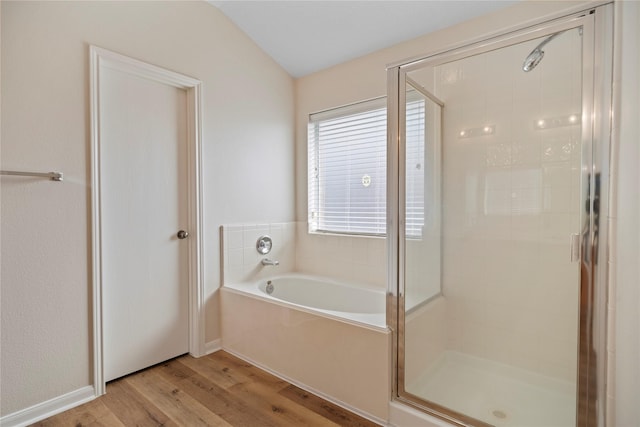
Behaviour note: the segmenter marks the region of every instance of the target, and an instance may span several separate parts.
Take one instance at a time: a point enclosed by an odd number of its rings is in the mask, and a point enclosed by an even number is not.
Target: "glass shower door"
[[[409,267],[402,270],[404,289],[402,301],[405,315],[402,319],[405,336],[404,358],[400,360],[404,378],[413,378],[419,376],[425,368],[437,359],[440,350],[436,341],[422,339],[426,335],[433,338],[441,335],[438,319],[444,307],[441,286],[441,225],[440,176],[442,113],[443,103],[425,87],[411,78],[407,78],[403,106],[405,144],[401,148],[401,156],[404,160],[399,171],[404,177],[400,191],[405,195],[400,215],[404,218],[402,256]],[[425,311],[425,315],[416,320],[412,313]],[[422,73],[421,79],[433,78]]]
[[[588,225],[588,212],[584,211],[589,182],[581,174],[591,158],[583,140],[583,28],[573,27],[475,54],[425,63],[400,72],[399,119],[399,187],[400,197],[398,393],[442,415],[476,425],[519,426],[572,426],[576,424],[580,283],[579,244]]]

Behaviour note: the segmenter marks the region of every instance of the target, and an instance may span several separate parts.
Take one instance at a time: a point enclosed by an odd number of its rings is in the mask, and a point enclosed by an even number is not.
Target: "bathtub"
[[[291,273],[244,283],[226,284],[221,288],[221,321],[223,349],[296,385],[376,422],[386,424],[388,417],[388,405],[391,387],[390,378],[390,332],[386,326],[385,313],[385,293],[327,278]]]
[[[385,297],[384,292],[350,284],[330,278],[291,273],[258,280],[253,282],[225,285],[227,289],[236,291],[272,302],[322,316],[376,330],[386,330]]]

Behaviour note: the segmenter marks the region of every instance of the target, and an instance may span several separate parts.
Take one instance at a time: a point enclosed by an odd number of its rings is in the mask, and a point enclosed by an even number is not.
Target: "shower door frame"
[[[580,262],[580,309],[578,339],[576,414],[576,425],[589,427],[605,425],[607,347],[606,340],[608,253],[609,171],[612,106],[611,100],[613,41],[613,5],[607,1],[584,9],[531,26],[524,26],[486,39],[391,65],[387,69],[388,112],[387,197],[387,230],[388,268],[387,323],[393,332],[392,347],[392,399],[459,426],[473,425],[485,426],[489,424],[408,393],[404,387],[404,353],[405,232],[404,228],[405,196],[404,110],[406,99],[407,73],[428,66],[433,66],[498,49],[582,26],[583,35],[582,54],[582,122],[581,135],[582,161],[580,206],[588,205],[588,209],[581,217],[581,230],[585,230],[581,239]]]

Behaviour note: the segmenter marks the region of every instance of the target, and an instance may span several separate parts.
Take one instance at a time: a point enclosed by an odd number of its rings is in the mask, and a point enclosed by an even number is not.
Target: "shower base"
[[[432,367],[414,381],[407,385],[407,392],[480,420],[499,427],[536,427],[575,426],[575,385],[567,381],[559,380],[507,365],[452,351],[446,351]]]

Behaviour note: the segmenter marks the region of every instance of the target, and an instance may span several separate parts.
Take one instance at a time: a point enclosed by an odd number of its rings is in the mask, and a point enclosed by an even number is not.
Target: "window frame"
[[[388,154],[385,147],[384,155],[385,159],[383,170],[384,181],[384,206],[382,210],[383,214],[383,231],[379,232],[369,231],[339,230],[321,225],[321,221],[318,217],[322,211],[321,203],[322,183],[319,177],[320,155],[319,134],[320,130],[319,125],[323,122],[380,110],[384,111],[384,118],[385,132],[384,145],[387,146],[387,96],[382,96],[309,114],[307,126],[307,229],[309,234],[377,237],[386,238],[387,234],[386,225],[386,205],[388,197],[386,193],[387,166],[386,159]],[[425,220],[424,192],[422,193],[422,226],[412,228],[418,231],[406,237],[414,239],[421,239],[424,232]],[[426,124],[427,109],[423,99],[415,99],[421,101]],[[427,130],[423,129],[423,136]]]

